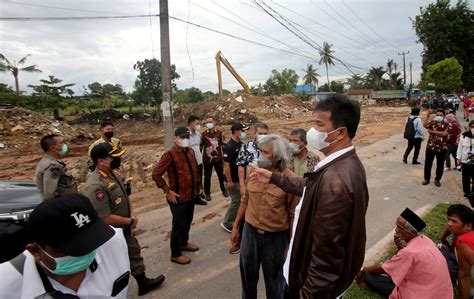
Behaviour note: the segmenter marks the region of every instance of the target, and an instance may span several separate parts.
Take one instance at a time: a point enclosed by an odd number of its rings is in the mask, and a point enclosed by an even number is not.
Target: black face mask
[[[104,136],[109,139],[110,139],[114,136],[114,132],[112,131],[108,131],[104,133]]]
[[[114,158],[114,159],[110,164],[111,169],[116,169],[120,168],[121,162],[121,158]]]

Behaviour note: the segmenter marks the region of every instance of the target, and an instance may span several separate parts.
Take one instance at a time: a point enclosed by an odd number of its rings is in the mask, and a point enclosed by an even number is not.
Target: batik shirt
[[[242,144],[239,153],[236,163],[238,166],[242,166],[245,167],[250,163],[256,163],[258,158],[260,155],[260,151],[256,143],[256,139],[245,144]]]
[[[448,141],[448,136],[437,136],[433,134],[429,134],[429,137],[427,145],[427,149],[433,150],[438,152],[447,151]],[[430,121],[427,128],[429,130],[441,132],[446,131],[446,128],[448,133],[451,131],[451,125],[445,121],[442,122]]]

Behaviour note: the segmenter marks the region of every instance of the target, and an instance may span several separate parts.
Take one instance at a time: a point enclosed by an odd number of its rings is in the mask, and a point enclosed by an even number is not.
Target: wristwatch
[[[133,227],[135,223],[135,219],[133,218],[130,219],[130,225],[129,223],[130,227]]]

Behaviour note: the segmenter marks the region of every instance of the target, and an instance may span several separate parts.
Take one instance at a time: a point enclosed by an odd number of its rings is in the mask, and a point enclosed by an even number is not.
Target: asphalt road
[[[219,225],[226,211],[229,201],[216,192],[208,206],[196,206],[194,220],[190,234],[190,241],[199,245],[201,250],[189,254],[193,261],[188,265],[180,265],[170,262],[169,233],[171,226],[171,214],[168,207],[139,214],[139,231],[138,239],[143,247],[143,254],[147,268],[147,275],[152,276],[164,273],[168,276],[162,288],[144,297],[145,298],[241,298],[241,291],[239,264],[239,255],[232,255],[228,253],[230,247],[229,234],[222,230]],[[356,150],[366,169],[370,197],[369,208],[367,214],[367,259],[374,258],[373,254],[382,251],[385,244],[391,240],[390,236],[396,218],[404,208],[409,207],[414,210],[427,211],[439,202],[453,202],[462,200],[461,183],[461,174],[457,171],[446,172],[441,181],[442,185],[439,189],[432,184],[422,187],[423,173],[423,165],[403,164],[401,160],[407,143],[400,134]],[[137,286],[132,278],[129,289],[129,298],[137,297]],[[259,298],[265,298],[263,275],[260,275]],[[423,162],[426,142],[423,142],[419,161]]]

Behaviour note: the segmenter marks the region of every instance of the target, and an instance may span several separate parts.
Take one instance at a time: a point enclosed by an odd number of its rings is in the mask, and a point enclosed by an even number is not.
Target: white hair
[[[270,134],[268,135],[263,135],[259,141],[259,145],[267,145],[271,152],[274,158],[279,159],[277,166],[278,170],[283,171],[287,164],[290,159],[290,153],[287,140],[278,135],[274,134]]]

